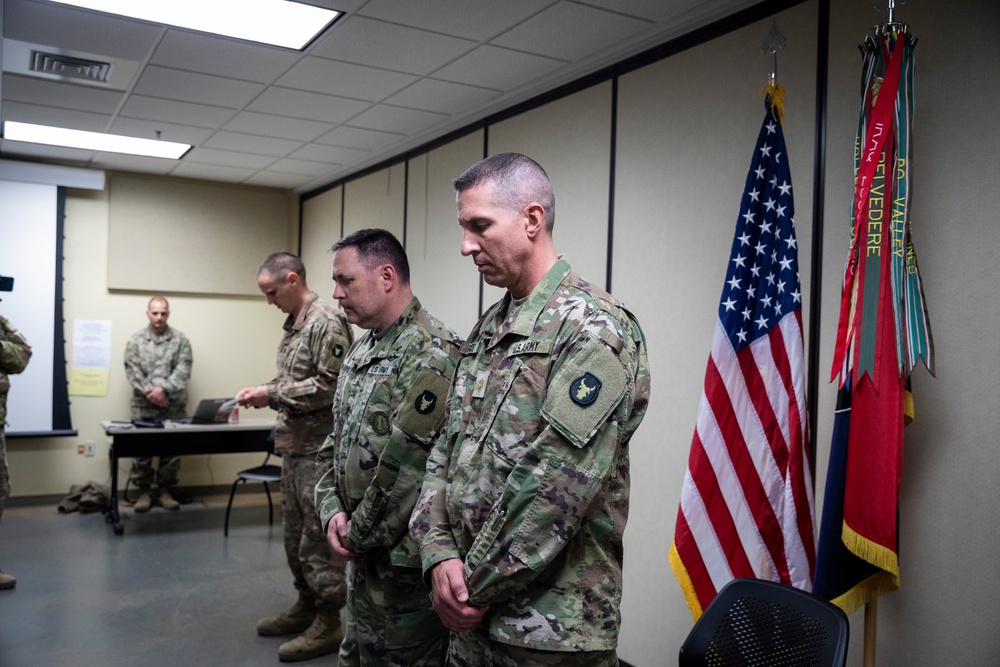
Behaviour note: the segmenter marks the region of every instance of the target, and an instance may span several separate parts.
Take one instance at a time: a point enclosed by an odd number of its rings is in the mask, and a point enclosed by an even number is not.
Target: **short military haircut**
[[[366,269],[370,271],[383,264],[389,264],[393,266],[403,285],[410,285],[410,271],[407,257],[401,244],[393,234],[383,229],[361,229],[335,242],[330,250],[334,252],[344,248],[352,247],[356,248],[359,260]]]
[[[555,214],[555,200],[551,183],[544,169],[536,162],[523,154],[515,153],[500,153],[488,157],[473,165],[454,180],[453,185],[459,193],[486,183],[493,185],[493,203],[505,210],[516,213],[532,202],[540,204],[545,211],[544,220],[547,231],[551,234],[554,226]]]
[[[287,252],[277,252],[271,254],[263,261],[258,270],[258,276],[264,273],[268,274],[274,278],[284,280],[290,272],[295,272],[304,283],[306,280],[306,269],[304,264],[298,256]]]
[[[153,296],[149,301],[147,305],[147,310],[151,310],[153,303],[158,301],[163,302],[164,306],[165,306],[166,310],[169,310],[169,302],[165,297],[161,296]]]

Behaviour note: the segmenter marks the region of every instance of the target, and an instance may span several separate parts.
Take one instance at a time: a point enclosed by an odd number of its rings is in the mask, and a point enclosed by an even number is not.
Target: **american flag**
[[[809,462],[801,306],[802,298],[798,269],[791,178],[781,125],[768,106],[746,181],[712,343],[688,465],[683,484],[670,562],[696,620],[721,588],[734,577],[757,577],[810,590],[815,559],[812,485]]]

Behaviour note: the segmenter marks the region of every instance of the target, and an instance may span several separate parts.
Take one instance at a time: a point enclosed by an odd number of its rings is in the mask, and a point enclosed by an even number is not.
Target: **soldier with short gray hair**
[[[411,520],[410,531],[419,542],[424,572],[432,584],[435,610],[451,630],[448,665],[472,667],[482,665],[544,665],[615,666],[620,621],[624,530],[629,500],[629,441],[644,416],[649,396],[649,370],[644,336],[634,316],[614,297],[580,277],[556,254],[552,238],[555,202],[548,176],[536,162],[520,154],[499,154],[477,163],[454,181],[463,254],[472,258],[483,280],[508,291],[476,324],[464,346],[449,398],[445,431],[430,454],[421,495]]]

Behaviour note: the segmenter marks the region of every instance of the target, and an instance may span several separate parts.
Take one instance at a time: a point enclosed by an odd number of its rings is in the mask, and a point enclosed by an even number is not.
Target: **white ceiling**
[[[179,161],[43,146],[0,139],[0,157],[250,184],[305,192],[345,177],[560,85],[567,83],[753,4],[760,0],[306,0],[346,13],[302,52],[272,47],[73,8],[41,0],[0,0],[3,10],[3,77],[0,86],[0,119],[27,122],[183,142],[195,146]],[[114,64],[110,83],[98,85],[41,78],[21,72],[32,49],[109,62]]]

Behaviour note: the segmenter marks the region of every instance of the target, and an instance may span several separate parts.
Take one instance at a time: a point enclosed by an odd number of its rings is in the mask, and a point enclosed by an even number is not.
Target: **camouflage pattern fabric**
[[[7,460],[5,435],[4,431],[6,422],[6,400],[10,387],[9,374],[19,374],[25,369],[32,354],[31,348],[26,341],[10,324],[4,317],[0,316],[0,518],[2,518],[3,510],[6,500],[10,494],[9,470]]]
[[[131,408],[133,418],[173,419],[184,416],[187,402],[187,386],[190,379],[193,360],[191,346],[186,336],[170,326],[160,335],[154,334],[148,326],[132,334],[126,346],[125,357],[126,378],[133,389]],[[146,401],[145,394],[154,387],[162,387],[169,396],[170,405],[163,409]]]
[[[343,359],[353,339],[352,331],[343,314],[312,293],[296,317],[289,316],[284,325],[285,333],[277,352],[277,376],[266,385],[269,407],[278,412],[275,448],[277,453],[314,457],[332,428],[332,416],[330,410],[338,377]]]
[[[622,536],[627,517],[629,493],[629,441],[644,416],[649,396],[649,372],[644,335],[635,319],[617,300],[572,272],[566,262],[560,259],[522,303],[512,303],[509,293],[483,316],[466,341],[449,399],[447,429],[431,451],[421,496],[411,521],[411,533],[419,540],[425,578],[436,563],[453,558],[463,559],[471,604],[491,606],[482,626],[491,642],[555,652],[602,652],[615,650],[619,631],[622,578]]]
[[[162,419],[178,419],[186,416],[187,386],[191,375],[193,360],[190,342],[182,332],[169,326],[161,335],[155,334],[148,326],[133,334],[127,343],[125,355],[126,378],[133,389],[131,404],[131,414],[133,418]],[[177,486],[180,466],[180,457],[160,457],[159,468],[154,467],[153,458],[134,458],[130,473],[130,483],[144,489],[150,487],[155,482],[162,487]],[[146,392],[157,386],[162,387],[167,393],[170,403],[166,408],[151,404],[145,397]]]
[[[9,375],[21,373],[26,367],[32,352],[30,346],[17,330],[12,327],[8,321],[0,315],[0,429],[6,424],[6,398],[10,388]]]
[[[444,422],[445,402],[462,343],[458,335],[424,310],[415,297],[393,325],[381,333],[368,332],[356,342],[345,359],[334,402],[334,429],[318,453],[318,464],[325,472],[315,490],[323,526],[338,512],[349,513],[348,545],[357,555],[349,583],[348,620],[340,656],[340,665],[441,665],[448,633],[431,606],[430,590],[423,581],[417,545],[408,534],[408,523],[420,489],[428,453]]]
[[[452,633],[448,649],[447,664],[451,667],[619,667],[616,651],[594,651],[572,652],[543,651],[506,644],[491,643],[484,632],[476,631],[468,633]]]
[[[334,560],[314,503],[315,486],[317,481],[317,468],[314,457],[287,455],[283,458],[281,483],[284,542],[286,558],[293,575],[295,588],[302,594],[315,600],[317,607],[334,612],[342,608],[346,598],[346,584],[343,564]]]

